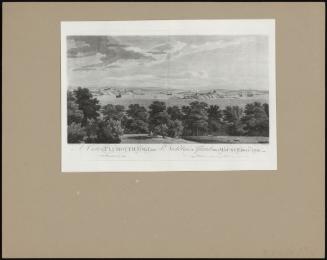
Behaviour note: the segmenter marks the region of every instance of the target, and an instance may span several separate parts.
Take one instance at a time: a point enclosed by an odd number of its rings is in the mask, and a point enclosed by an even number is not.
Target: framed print
[[[4,2],[3,6],[2,72],[2,258],[323,258],[325,253],[325,3],[221,2],[53,2],[42,3]]]

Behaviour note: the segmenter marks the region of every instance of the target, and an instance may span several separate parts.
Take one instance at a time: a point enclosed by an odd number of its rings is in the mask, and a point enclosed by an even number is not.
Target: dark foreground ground
[[[144,144],[153,144],[162,143],[177,144],[186,143],[184,144],[193,143],[209,143],[213,144],[224,143],[232,143],[230,144],[239,143],[248,144],[265,143],[269,143],[269,137],[243,136],[189,136],[184,138],[186,139],[180,138],[173,138],[167,137],[163,138],[160,136],[155,137],[151,137],[146,134],[127,134],[122,136],[122,142],[120,143],[127,144],[139,143]]]

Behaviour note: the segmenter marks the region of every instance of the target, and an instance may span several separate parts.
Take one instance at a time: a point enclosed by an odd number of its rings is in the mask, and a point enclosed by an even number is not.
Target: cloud
[[[183,42],[175,40],[172,40],[167,43],[157,45],[150,49],[148,52],[154,54],[171,54],[179,52],[182,49],[186,46],[187,46],[187,44]]]
[[[237,46],[245,42],[249,42],[249,39],[244,39],[238,38],[240,39],[219,40],[213,41],[209,41],[197,43],[193,43],[176,40],[171,40],[167,43],[162,44],[152,47],[147,53],[151,54],[151,56],[155,58],[152,62],[147,64],[148,67],[154,64],[159,64],[164,62],[168,62],[185,56],[207,51],[213,51],[219,49],[223,49],[228,47]]]
[[[87,65],[73,69],[73,71],[87,71],[96,70],[97,67],[101,66],[102,63],[99,63],[95,64]]]
[[[178,55],[178,54],[181,50],[187,46],[187,44],[183,42],[175,40],[172,40],[167,43],[157,45],[146,51],[146,53],[150,55],[153,59],[150,63],[146,64],[146,66],[150,66],[155,64],[159,64],[167,60],[171,59],[171,57]]]
[[[161,55],[162,54],[167,54],[167,52],[163,51],[148,51],[147,53],[156,55],[157,54]]]
[[[128,47],[128,45],[121,44],[115,43],[109,43],[105,46],[110,47],[122,47],[120,48]]]
[[[79,58],[68,59],[68,66],[69,70],[74,71],[84,71],[94,70],[98,67],[103,66],[100,64],[104,63],[101,61],[101,58],[105,55],[98,53],[97,54],[90,56],[79,57]]]
[[[198,42],[190,42],[183,40],[168,38],[168,41],[145,49],[142,45],[136,46],[126,45],[123,40],[118,41],[116,38],[108,36],[67,36],[68,46],[67,54],[70,59],[81,59],[87,57],[93,57],[96,55],[100,55],[99,61],[94,65],[86,62],[79,67],[74,69],[76,71],[83,71],[96,70],[97,68],[107,70],[109,64],[117,65],[121,68],[127,68],[139,65],[150,67],[153,65],[171,61],[187,55],[191,55],[196,53],[229,47],[238,45],[242,43],[242,38],[235,39]]]
[[[67,55],[70,59],[81,58],[101,54],[101,63],[96,64],[92,65],[86,65],[75,70],[80,70],[94,68],[108,65],[118,61],[130,60],[151,61],[156,59],[150,55],[145,54],[145,53],[130,46],[125,45],[120,43],[112,37],[106,36],[68,36],[67,39],[68,46]]]
[[[223,49],[234,46],[237,46],[245,42],[250,41],[247,39],[234,39],[232,40],[227,40],[209,41],[204,43],[198,44],[190,44],[182,48],[179,52],[175,53],[175,56],[172,56],[172,58],[176,58],[184,56],[201,52],[217,50],[218,49]]]
[[[84,84],[93,86],[110,85],[125,87],[159,86],[164,87],[189,88],[205,88],[209,87],[232,88],[264,88],[268,83],[259,77],[267,78],[266,42],[262,39],[255,36],[235,36],[231,37],[219,36],[202,37],[196,36],[153,37],[149,36],[122,36],[118,37],[91,36],[99,40],[93,41],[83,38],[91,35],[80,38],[69,39],[69,49],[75,51],[75,57],[68,59],[69,70],[73,71],[69,80],[72,85]]]
[[[140,80],[144,80],[157,78],[154,75],[150,74],[137,74],[135,75],[129,75],[116,77],[110,76],[105,78],[108,80],[116,80],[123,81]]]
[[[160,44],[152,48],[151,50],[157,52],[155,51],[160,52],[167,52],[171,50],[173,46],[171,45],[173,44],[167,43],[163,44]]]
[[[120,65],[112,64],[113,65],[109,65],[105,67],[103,68],[105,69],[110,69],[121,68],[121,66]]]
[[[198,71],[185,71],[176,73],[172,73],[168,72],[166,74],[162,75],[162,74],[157,77],[165,78],[180,79],[208,79],[209,77],[208,73],[206,71],[202,70]]]

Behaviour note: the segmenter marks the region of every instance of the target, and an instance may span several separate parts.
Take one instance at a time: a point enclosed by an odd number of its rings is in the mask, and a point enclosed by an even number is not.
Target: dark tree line
[[[109,104],[101,107],[98,100],[94,98],[88,89],[79,87],[78,89],[72,91],[68,91],[67,99],[68,117],[68,143],[120,143],[122,134],[148,134],[152,136],[159,136],[176,138],[186,136],[217,135],[246,136],[269,136],[269,105],[256,102],[245,105],[244,109],[238,106],[228,106],[223,109],[216,105],[209,105],[205,102],[193,101],[187,106],[178,107],[174,106],[167,107],[165,103],[160,101],[155,101],[150,105],[148,109],[138,104],[130,104],[127,109],[121,105],[115,105]]]

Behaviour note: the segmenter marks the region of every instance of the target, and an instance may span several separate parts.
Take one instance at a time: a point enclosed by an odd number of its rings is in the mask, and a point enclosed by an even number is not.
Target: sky
[[[268,73],[269,69],[268,50],[268,37],[262,35],[236,36],[209,35],[171,36],[163,36],[67,36],[67,47],[68,81],[69,87],[92,87],[143,88],[154,87],[191,90],[220,89],[247,89],[268,90]]]

